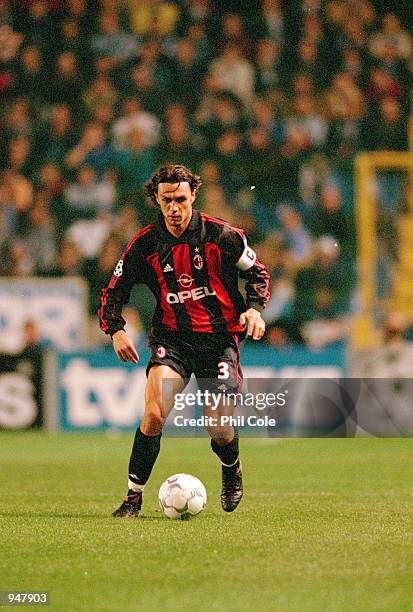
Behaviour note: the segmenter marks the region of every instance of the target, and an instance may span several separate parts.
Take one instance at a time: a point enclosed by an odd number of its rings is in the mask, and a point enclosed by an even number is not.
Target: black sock
[[[142,433],[139,427],[136,432],[133,446],[129,464],[129,493],[137,492],[132,487],[132,485],[139,485],[142,490],[149,477],[160,450],[160,445],[161,433],[154,436],[148,436]]]
[[[228,443],[224,445],[220,445],[213,439],[211,439],[211,447],[213,451],[219,458],[224,465],[225,466],[232,466],[236,467],[238,463],[239,453],[239,441],[238,436],[239,435],[235,434],[234,438]]]

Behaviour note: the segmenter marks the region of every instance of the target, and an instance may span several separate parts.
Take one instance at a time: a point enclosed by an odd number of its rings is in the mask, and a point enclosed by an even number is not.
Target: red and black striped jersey
[[[125,321],[122,316],[122,306],[128,302],[133,284],[144,283],[149,287],[155,296],[157,304],[152,323],[153,333],[165,331],[186,333],[193,332],[216,333],[220,332],[241,333],[243,329],[239,322],[239,315],[251,306],[262,311],[269,298],[269,275],[264,265],[258,261],[254,252],[248,245],[243,231],[230,225],[224,221],[194,210],[189,226],[178,239],[167,230],[161,213],[157,223],[149,225],[136,234],[130,242],[118,263],[108,285],[102,289],[99,313],[101,329],[111,335],[124,327]],[[246,300],[239,291],[239,277],[245,279]]]

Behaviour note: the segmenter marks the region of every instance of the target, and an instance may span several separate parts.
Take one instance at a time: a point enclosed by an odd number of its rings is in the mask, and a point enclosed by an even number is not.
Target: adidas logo
[[[173,271],[173,268],[168,262],[164,268],[163,267],[163,272],[169,272]]]

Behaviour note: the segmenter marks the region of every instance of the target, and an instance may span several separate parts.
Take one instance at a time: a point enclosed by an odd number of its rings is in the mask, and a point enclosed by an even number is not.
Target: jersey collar
[[[181,236],[178,238],[174,236],[170,233],[166,227],[165,221],[162,213],[159,213],[158,218],[158,227],[163,235],[173,241],[179,242],[183,240],[190,234],[194,232],[198,227],[200,223],[200,214],[198,210],[193,209],[191,219],[188,226]]]

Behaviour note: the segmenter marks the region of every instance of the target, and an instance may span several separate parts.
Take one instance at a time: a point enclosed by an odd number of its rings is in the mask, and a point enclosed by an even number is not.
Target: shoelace
[[[237,472],[233,474],[229,474],[225,475],[223,482],[223,488],[225,493],[231,492],[234,488],[234,484],[236,491],[239,487],[239,481],[238,472]]]

